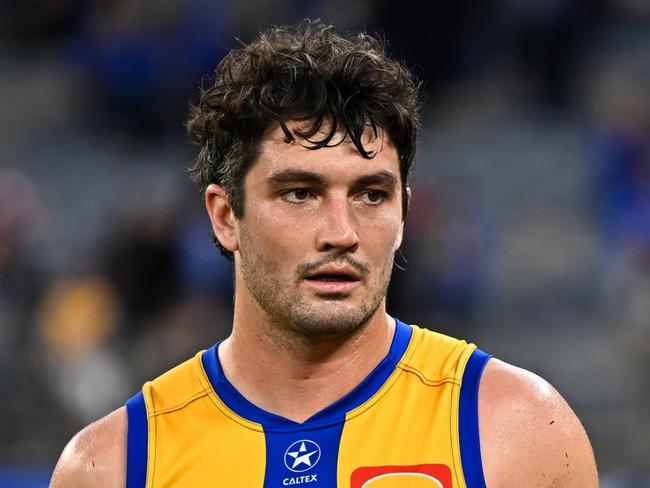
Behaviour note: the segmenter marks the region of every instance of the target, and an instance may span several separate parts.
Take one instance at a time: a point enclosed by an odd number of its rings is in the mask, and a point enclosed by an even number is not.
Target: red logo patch
[[[351,480],[351,488],[424,488],[428,487],[433,488],[452,488],[451,470],[448,466],[440,464],[420,464],[422,465],[402,466],[390,466],[362,467],[358,468],[352,473]]]

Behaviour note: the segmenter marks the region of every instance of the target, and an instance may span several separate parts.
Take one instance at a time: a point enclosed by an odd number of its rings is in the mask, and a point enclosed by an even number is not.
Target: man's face
[[[283,141],[284,136],[279,128],[262,142],[260,155],[245,178],[245,202],[243,218],[237,221],[238,247],[235,258],[239,283],[243,282],[245,289],[238,287],[237,293],[249,293],[257,304],[274,322],[291,331],[312,338],[338,337],[350,333],[364,324],[378,311],[384,312],[386,292],[391,274],[394,253],[401,243],[403,225],[401,204],[402,192],[397,152],[386,139],[368,137],[363,145],[377,154],[372,160],[364,159],[347,139],[337,146],[312,150],[302,147],[300,138],[289,144]]]

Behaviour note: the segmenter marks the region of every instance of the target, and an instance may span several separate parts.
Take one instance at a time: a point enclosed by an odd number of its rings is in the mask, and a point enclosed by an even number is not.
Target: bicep
[[[533,374],[497,360],[491,360],[485,370],[479,392],[479,424],[484,472],[488,488],[533,486],[594,488],[598,486],[596,467],[592,450],[586,433],[577,417],[563,398],[550,384]]]
[[[56,465],[50,484],[50,488],[84,488],[88,487],[103,488],[124,488],[126,483],[125,479],[126,465],[126,436],[127,422],[125,409],[121,408],[82,430],[72,439],[64,449]]]
[[[86,478],[87,469],[85,469],[84,462],[80,458],[83,456],[78,451],[79,436],[83,433],[79,433],[66,445],[55,467],[50,484],[50,488],[62,488],[75,487],[84,488],[90,486],[90,482]]]

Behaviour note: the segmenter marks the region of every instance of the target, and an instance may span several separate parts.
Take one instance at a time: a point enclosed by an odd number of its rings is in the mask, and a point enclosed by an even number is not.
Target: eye
[[[366,203],[370,205],[376,205],[384,201],[387,195],[382,191],[378,190],[368,190],[362,194],[362,200]]]
[[[305,201],[309,198],[311,194],[309,190],[304,188],[294,189],[283,193],[282,198],[290,202],[296,203]]]

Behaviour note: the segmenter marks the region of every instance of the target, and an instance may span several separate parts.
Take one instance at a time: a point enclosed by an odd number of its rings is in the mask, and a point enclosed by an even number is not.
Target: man
[[[598,484],[594,459],[585,431],[571,409],[551,386],[535,375],[502,362],[461,341],[400,322],[386,314],[386,295],[395,253],[400,246],[410,192],[406,181],[414,158],[419,105],[417,83],[402,65],[386,57],[380,44],[366,35],[342,37],[330,26],[306,22],[293,29],[273,28],[248,46],[231,52],[219,67],[214,85],[203,93],[189,123],[189,134],[202,145],[193,172],[202,186],[217,245],[235,263],[235,303],[232,334],[227,339],[149,383],[123,407],[81,431],[65,449],[53,476],[52,487],[276,487],[304,484],[314,487],[594,487]]]

